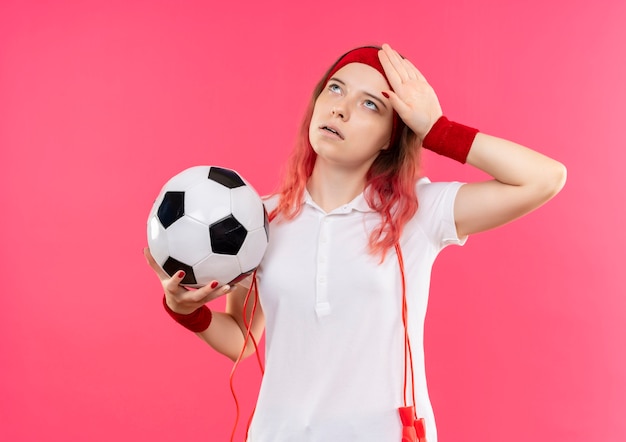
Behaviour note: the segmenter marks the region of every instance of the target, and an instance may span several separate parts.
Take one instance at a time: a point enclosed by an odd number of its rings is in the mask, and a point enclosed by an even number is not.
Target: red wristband
[[[177,322],[192,332],[199,333],[205,331],[209,326],[212,320],[212,314],[209,308],[205,305],[204,305],[193,312],[189,314],[179,314],[170,309],[166,302],[165,295],[163,298],[163,305],[167,313]]]
[[[476,129],[453,122],[448,120],[445,116],[441,116],[435,123],[427,134],[422,143],[423,147],[441,155],[451,158],[465,164],[471,146],[476,135],[479,131]]]

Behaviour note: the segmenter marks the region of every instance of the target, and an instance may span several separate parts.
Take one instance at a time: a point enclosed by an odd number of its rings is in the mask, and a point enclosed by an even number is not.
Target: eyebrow
[[[381,104],[386,110],[388,108],[387,107],[383,101],[381,99],[374,95],[366,91],[361,91],[362,93]],[[336,77],[331,77],[328,81],[328,82],[335,81],[342,84],[342,85],[346,86],[345,82]]]

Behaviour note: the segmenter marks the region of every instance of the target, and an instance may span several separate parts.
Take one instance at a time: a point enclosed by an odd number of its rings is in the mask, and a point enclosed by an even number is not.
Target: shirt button
[[[319,259],[320,264],[321,263],[325,263],[326,262],[326,258],[325,256],[321,256]]]
[[[319,277],[318,281],[321,283],[326,283],[326,277],[324,276],[320,276],[322,277]]]

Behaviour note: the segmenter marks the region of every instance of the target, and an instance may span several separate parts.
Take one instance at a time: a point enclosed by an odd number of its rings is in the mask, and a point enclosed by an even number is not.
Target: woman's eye
[[[328,87],[330,91],[337,93],[339,93],[341,92],[341,88],[336,84],[330,84]]]
[[[367,100],[364,102],[364,106],[368,108],[368,109],[377,110],[378,110],[378,106],[372,101],[371,100]]]

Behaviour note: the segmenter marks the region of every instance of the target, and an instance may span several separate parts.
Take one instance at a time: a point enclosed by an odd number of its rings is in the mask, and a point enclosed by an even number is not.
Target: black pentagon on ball
[[[163,269],[169,276],[173,276],[176,272],[181,270],[185,272],[185,276],[181,282],[184,286],[186,284],[193,285],[197,284],[194,272],[192,267],[177,260],[169,256],[163,265]]]
[[[219,254],[236,255],[239,251],[247,235],[247,231],[244,226],[241,225],[238,220],[231,215],[230,215],[210,225],[209,228],[212,252]]]
[[[184,192],[174,191],[169,191],[165,193],[163,200],[158,208],[157,215],[163,227],[167,229],[171,225],[180,218],[184,216]]]
[[[219,183],[228,188],[235,188],[245,186],[245,184],[241,177],[235,172],[233,170],[222,168],[212,166],[209,172],[208,179],[215,181]]]

